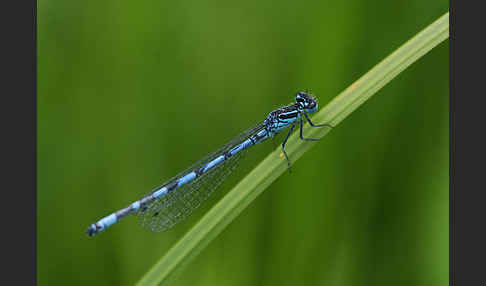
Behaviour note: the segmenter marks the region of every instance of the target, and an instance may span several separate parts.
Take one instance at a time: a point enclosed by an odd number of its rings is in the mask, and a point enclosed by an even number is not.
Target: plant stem
[[[156,285],[168,282],[203,249],[237,216],[264,190],[283,173],[287,171],[287,163],[279,156],[282,151],[278,148],[270,154],[242,180],[222,199],[195,225],[143,276],[137,285]],[[447,38],[449,34],[449,13],[447,13],[416,35],[379,63],[336,97],[319,112],[314,117],[316,122],[323,122],[330,123],[334,127],[405,69],[418,59]],[[293,162],[299,158],[317,142],[304,142],[295,134],[289,138],[286,149]],[[306,128],[307,137],[322,138],[331,130],[327,128]]]

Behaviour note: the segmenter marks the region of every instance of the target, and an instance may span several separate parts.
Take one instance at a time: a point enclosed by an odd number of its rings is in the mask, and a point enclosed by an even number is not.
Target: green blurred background
[[[154,234],[140,227],[136,217],[130,217],[97,237],[89,238],[83,233],[89,224],[139,198],[154,187],[220,146],[246,128],[263,120],[270,111],[290,102],[295,91],[308,88],[316,94],[322,106],[407,40],[449,10],[447,0],[375,1],[352,0],[342,1],[127,1],[102,0],[75,1],[43,0],[38,6],[38,285],[132,285],[217,201],[274,147],[269,141],[250,151],[240,169],[191,217],[168,232]],[[381,90],[293,165],[293,174],[285,173],[246,209],[173,281],[173,285],[448,285],[448,147],[449,50],[447,40],[423,57]]]

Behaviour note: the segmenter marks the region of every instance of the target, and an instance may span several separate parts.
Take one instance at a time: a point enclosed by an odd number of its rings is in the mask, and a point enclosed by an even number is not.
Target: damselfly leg
[[[282,144],[282,151],[285,156],[285,157],[287,161],[289,173],[291,173],[291,166],[289,158],[285,150],[285,145],[287,142],[290,135],[294,129],[296,124],[296,122],[294,122],[291,126],[291,127],[284,140]]]

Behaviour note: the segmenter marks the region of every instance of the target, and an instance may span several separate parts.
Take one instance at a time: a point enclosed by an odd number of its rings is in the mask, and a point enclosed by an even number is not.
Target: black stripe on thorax
[[[299,105],[297,104],[293,104],[291,105],[285,106],[277,110],[275,110],[279,113],[283,113],[295,111],[299,109]]]
[[[297,104],[292,104],[294,105],[289,105],[281,108],[275,111],[274,111],[277,118],[280,119],[286,119],[295,118],[298,116],[299,112],[299,105]]]
[[[293,112],[291,112],[278,114],[278,118],[281,119],[285,119],[296,118],[298,116],[299,112],[297,110]]]

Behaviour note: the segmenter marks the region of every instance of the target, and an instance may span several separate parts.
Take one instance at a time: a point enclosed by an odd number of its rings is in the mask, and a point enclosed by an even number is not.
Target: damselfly
[[[285,150],[286,143],[296,124],[300,123],[300,140],[318,141],[318,139],[303,137],[303,116],[312,127],[333,127],[329,124],[314,124],[307,114],[317,112],[318,106],[316,99],[306,92],[298,92],[295,96],[295,103],[283,107],[271,112],[263,122],[247,130],[224,146],[188,168],[137,201],[89,226],[86,231],[89,236],[94,236],[130,214],[139,214],[141,225],[155,232],[168,230],[191,214],[224,180],[236,167],[237,163],[249,147],[260,143],[269,138],[273,138],[276,134],[289,127],[290,129],[283,141],[281,146],[282,152],[285,156],[290,172],[290,161]]]

